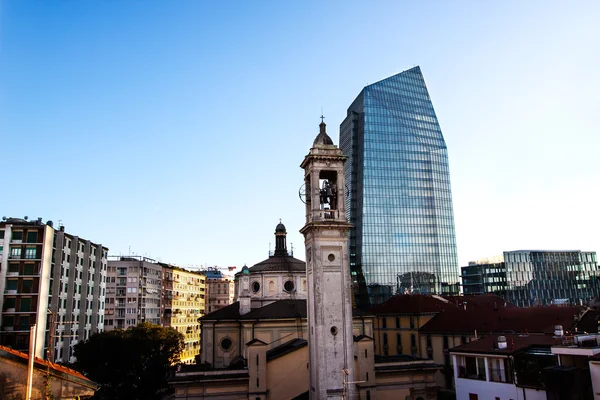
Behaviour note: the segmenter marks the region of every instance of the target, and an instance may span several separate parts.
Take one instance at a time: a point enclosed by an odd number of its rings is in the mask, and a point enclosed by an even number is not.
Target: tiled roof
[[[498,338],[500,335],[491,335],[469,343],[452,348],[450,351],[454,353],[499,354],[510,355],[530,347],[536,346],[547,347],[557,344],[557,339],[551,335],[538,334],[534,335],[501,335],[507,338],[507,347],[503,349],[498,348]]]
[[[412,295],[398,295],[393,297],[384,303],[371,309],[372,313],[380,315],[387,314],[408,314],[431,313],[436,313],[448,308],[456,308],[455,305],[431,296],[418,294]]]
[[[517,306],[511,303],[506,301],[502,298],[496,295],[489,295],[473,295],[451,296],[441,296],[445,299],[459,307],[464,307],[466,302],[467,309],[469,307],[477,307],[492,310],[500,308],[517,308]]]
[[[272,319],[295,318],[307,318],[307,309],[306,300],[291,300],[287,299],[285,300],[280,300],[259,308],[254,309],[240,318],[243,319]]]
[[[232,304],[201,317],[201,320],[236,320],[240,318],[239,309],[239,302],[232,303]]]
[[[517,308],[514,304],[508,302],[496,295],[477,295],[455,296],[437,296],[416,294],[410,295],[396,295],[386,302],[378,306],[372,307],[371,312],[379,315],[402,314],[414,314],[437,313],[448,309],[465,308],[473,308],[484,309],[489,311],[501,308]]]
[[[79,372],[61,365],[57,364],[35,357],[35,367],[38,369],[47,369],[48,367],[56,373],[66,374],[77,379],[78,383],[82,384],[95,390],[98,387],[96,383],[90,380]],[[11,358],[23,364],[27,364],[29,359],[28,354],[0,345],[0,358]]]
[[[287,299],[276,301],[260,308],[255,308],[243,316],[239,314],[239,302],[235,302],[230,305],[206,315],[201,318],[202,321],[225,320],[252,320],[259,319],[263,320],[272,319],[307,318],[307,305],[305,299],[299,299],[295,300]],[[353,309],[353,315],[360,314],[357,309]]]
[[[248,269],[249,273],[270,272],[306,272],[306,266],[305,262],[290,256],[286,255],[284,256],[271,256],[267,259],[261,262],[256,264]],[[242,274],[242,272],[238,272],[236,276]]]
[[[271,349],[267,351],[266,356],[267,360],[269,361],[304,347],[308,345],[307,339],[296,338]]]
[[[480,334],[505,332],[512,333],[554,333],[554,325],[562,325],[565,331],[571,331],[577,322],[575,317],[581,311],[582,307],[553,307],[501,308],[494,310],[467,306],[466,310],[462,308],[450,309],[438,314],[420,328],[420,332],[425,333],[473,333],[476,329]]]

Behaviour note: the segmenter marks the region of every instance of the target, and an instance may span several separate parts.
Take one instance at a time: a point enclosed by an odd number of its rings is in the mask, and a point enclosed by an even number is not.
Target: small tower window
[[[256,281],[255,280],[252,284],[252,290],[255,294],[256,293],[260,291],[260,283]]]

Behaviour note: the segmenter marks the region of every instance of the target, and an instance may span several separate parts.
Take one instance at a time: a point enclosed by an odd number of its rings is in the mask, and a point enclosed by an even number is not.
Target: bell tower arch
[[[306,223],[300,232],[305,236],[307,283],[307,306],[309,337],[310,399],[334,399],[353,398],[353,385],[344,386],[344,376],[354,377],[351,287],[348,243],[349,231],[352,226],[347,220],[345,211],[344,174],[343,165],[347,158],[326,133],[326,125],[322,120],[319,133],[301,165],[304,170],[304,180],[306,195]]]

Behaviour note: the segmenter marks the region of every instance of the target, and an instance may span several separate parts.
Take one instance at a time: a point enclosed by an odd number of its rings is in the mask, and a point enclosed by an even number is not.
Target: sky
[[[266,258],[274,245],[274,230],[280,218],[287,228],[289,245],[297,258],[304,259],[303,237],[304,207],[297,195],[304,176],[299,166],[317,134],[322,112],[333,142],[339,143],[339,127],[348,107],[364,86],[420,65],[448,147],[459,264],[517,249],[565,249],[600,251],[600,163],[598,159],[600,116],[600,2],[596,1],[335,1],[54,1],[0,0],[0,146],[3,164],[0,215],[37,218],[63,223],[67,232],[109,247],[111,255],[137,254],[186,267],[252,265]]]

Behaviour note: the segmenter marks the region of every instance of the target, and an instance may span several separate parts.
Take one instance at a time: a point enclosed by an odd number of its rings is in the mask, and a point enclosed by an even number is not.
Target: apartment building
[[[37,330],[35,337],[35,356],[45,358],[48,354],[51,360],[57,362],[74,362],[73,346],[81,340],[87,340],[91,334],[104,330],[105,291],[108,249],[101,245],[65,232],[64,225],[55,230],[52,221],[42,222],[41,218],[31,221],[26,218],[6,218],[0,222],[0,296],[2,307],[0,318],[0,344],[24,352],[29,352],[30,325],[36,324]],[[52,340],[53,345],[47,355],[48,345]]]
[[[233,303],[234,302],[235,288],[234,277],[225,274],[216,267],[207,269],[201,272],[206,275],[207,283],[207,294],[208,298],[207,313],[210,313],[223,308]]]
[[[195,364],[195,357],[200,351],[200,326],[198,319],[205,315],[206,287],[206,276],[200,272],[187,270],[170,264],[159,263],[162,267],[162,288],[161,321],[162,326],[172,327],[184,335],[184,349],[180,356],[180,362],[187,364]]]
[[[126,329],[142,322],[147,322],[159,325],[161,321],[162,266],[154,260],[146,257],[138,256],[109,256],[106,289],[106,317],[105,330]]]

